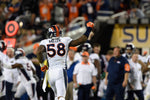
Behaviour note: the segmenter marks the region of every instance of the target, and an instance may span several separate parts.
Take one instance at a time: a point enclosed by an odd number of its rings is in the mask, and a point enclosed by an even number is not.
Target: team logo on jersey
[[[122,62],[118,61],[116,62],[119,64]]]
[[[47,29],[50,31],[48,32],[53,32],[52,28]]]
[[[125,66],[125,71],[130,71],[130,65],[129,64],[125,64],[124,68]]]

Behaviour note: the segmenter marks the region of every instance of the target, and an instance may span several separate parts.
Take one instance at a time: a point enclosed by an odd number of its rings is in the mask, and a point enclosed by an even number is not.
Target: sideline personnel
[[[130,69],[130,67],[127,60],[123,56],[122,57],[120,53],[121,49],[120,47],[115,47],[113,51],[114,56],[110,59],[106,74],[105,80],[105,84],[107,84],[106,99],[107,100],[113,100],[113,99],[114,94],[116,99],[114,100],[124,100],[124,91],[128,81],[128,77]],[[108,82],[107,80],[108,78]]]
[[[128,84],[130,85],[127,86],[128,98],[127,100],[135,100],[134,94],[136,94],[136,96],[137,96],[139,100],[144,100],[144,96],[142,88],[143,79],[142,78],[142,67],[138,61],[138,53],[133,53],[130,60],[129,59],[129,63],[131,68],[131,73],[129,75],[129,83]]]
[[[78,100],[89,100],[90,91],[92,88],[95,92],[96,90],[96,79],[97,71],[95,67],[92,63],[88,62],[89,57],[89,53],[85,51],[82,54],[82,62],[78,63],[75,67],[73,74],[74,87],[77,88],[78,88]],[[92,83],[93,81],[93,85]]]

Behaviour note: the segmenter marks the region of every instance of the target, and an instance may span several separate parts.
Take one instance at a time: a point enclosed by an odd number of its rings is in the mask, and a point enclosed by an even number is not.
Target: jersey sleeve
[[[40,43],[40,45],[44,45],[45,47],[45,40],[42,40]]]
[[[8,62],[6,62],[8,63],[4,62],[4,59],[2,63],[3,65],[3,67],[10,69],[12,65],[12,63]]]
[[[21,80],[21,76],[19,75],[17,79],[17,82],[20,82]]]
[[[95,59],[99,60],[99,58],[98,54],[91,54],[90,57],[91,59]]]
[[[36,71],[36,69],[32,62],[32,61],[29,60],[30,64],[34,71]]]
[[[124,58],[124,68],[125,72],[130,72],[130,66],[128,61],[126,61],[128,60]]]
[[[114,56],[113,58],[112,56],[108,62],[108,66],[106,70],[108,73],[109,71],[111,63],[110,65],[110,63],[114,60]]]
[[[79,64],[77,64],[74,69],[73,74],[74,75],[76,75],[78,72],[79,66],[78,68]]]
[[[141,67],[142,67],[139,63],[140,69],[139,67],[140,72],[139,70],[140,77],[140,81],[143,82],[143,76],[142,78],[143,75],[141,69],[142,71]]]
[[[91,65],[93,69],[92,72],[92,76],[96,76],[97,74],[97,70],[93,64]]]
[[[99,60],[99,58],[98,54],[95,53],[90,55],[90,59],[92,62],[93,64],[94,62],[94,60]]]
[[[72,40],[70,37],[65,37],[65,41],[66,39],[68,46]]]
[[[149,55],[146,60],[146,62],[149,62],[150,64],[150,55]]]
[[[130,69],[130,74],[133,70],[133,68],[131,58],[129,61]]]
[[[12,65],[16,64],[16,60],[14,59],[15,60],[10,60],[6,55],[6,59],[5,57],[2,61],[2,66],[9,69],[12,69]]]
[[[15,63],[22,64],[25,62],[21,59],[17,59],[15,62]]]

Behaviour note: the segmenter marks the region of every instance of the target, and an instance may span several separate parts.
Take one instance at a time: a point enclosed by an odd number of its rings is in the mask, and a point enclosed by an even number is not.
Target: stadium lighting
[[[22,21],[20,22],[19,23],[20,28],[24,27],[23,26],[23,22]]]

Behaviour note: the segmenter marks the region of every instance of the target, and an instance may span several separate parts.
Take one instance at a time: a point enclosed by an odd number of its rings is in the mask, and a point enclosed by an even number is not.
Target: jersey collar
[[[84,64],[82,65],[86,64],[90,65],[89,61],[88,63],[84,63],[82,60],[81,64]]]

